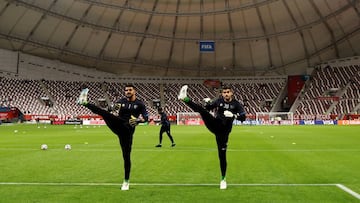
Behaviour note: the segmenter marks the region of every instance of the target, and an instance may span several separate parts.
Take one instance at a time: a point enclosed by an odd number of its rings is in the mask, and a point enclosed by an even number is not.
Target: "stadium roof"
[[[301,74],[306,72],[306,68],[328,60],[359,55],[360,48],[360,5],[359,0],[45,0],[0,0],[0,48],[27,53],[122,75],[183,76],[231,76]]]

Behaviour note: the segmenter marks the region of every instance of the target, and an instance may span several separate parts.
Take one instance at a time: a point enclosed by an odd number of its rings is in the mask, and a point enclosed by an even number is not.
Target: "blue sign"
[[[214,52],[215,50],[215,42],[213,41],[200,41],[199,46],[200,52]]]

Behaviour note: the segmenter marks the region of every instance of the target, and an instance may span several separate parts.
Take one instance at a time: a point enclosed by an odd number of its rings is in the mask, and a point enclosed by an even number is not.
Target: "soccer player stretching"
[[[119,139],[120,144],[122,152],[124,163],[124,181],[122,185],[121,190],[129,190],[129,183],[131,163],[130,155],[131,153],[133,139],[133,135],[135,131],[135,127],[139,122],[148,122],[148,114],[145,107],[144,103],[140,100],[136,98],[136,88],[130,84],[125,86],[125,97],[118,100],[115,104],[111,112],[102,109],[98,107],[93,104],[88,103],[87,99],[88,89],[83,89],[78,99],[78,103],[86,107],[96,114],[102,116],[105,122],[110,129],[116,134]],[[140,114],[142,115],[142,118],[139,118]]]
[[[228,142],[229,135],[232,129],[233,120],[236,119],[242,121],[246,120],[246,114],[242,105],[238,101],[234,99],[233,95],[233,91],[230,87],[226,86],[222,88],[221,97],[211,102],[209,98],[203,99],[206,103],[205,108],[201,105],[194,103],[187,95],[188,85],[183,85],[178,96],[178,99],[181,100],[194,111],[199,112],[207,128],[215,135],[218,151],[218,155],[220,163],[221,175],[220,189],[227,189],[226,176],[227,162],[226,157],[226,153]],[[215,111],[215,117],[208,111],[213,110]]]
[[[164,109],[160,107],[158,110],[158,114],[159,113],[161,117],[160,120],[161,118],[160,124],[161,122],[161,128],[159,134],[159,144],[154,147],[162,147],[162,140],[163,136],[162,136],[165,131],[167,134],[172,144],[171,143],[171,147],[174,147],[176,145],[172,136],[171,137],[170,128],[170,124],[171,126],[169,119],[167,118],[167,114],[162,110]]]

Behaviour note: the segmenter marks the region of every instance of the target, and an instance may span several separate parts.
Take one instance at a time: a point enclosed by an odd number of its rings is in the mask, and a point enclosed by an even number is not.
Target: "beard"
[[[224,100],[227,102],[231,101],[231,97],[232,99],[231,95],[230,97],[224,97]]]

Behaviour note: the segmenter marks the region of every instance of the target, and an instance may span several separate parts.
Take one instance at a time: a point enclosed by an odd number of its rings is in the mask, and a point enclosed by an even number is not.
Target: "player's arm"
[[[242,122],[245,121],[246,117],[246,114],[243,107],[240,103],[236,102],[238,103],[235,103],[235,108],[230,111],[231,110],[226,110],[223,112],[225,117],[229,118],[233,118],[238,120]]]
[[[142,102],[141,104],[141,113],[142,117],[140,118],[138,118],[137,122],[139,123],[143,123],[148,122],[148,117],[149,119],[148,113],[144,104]]]
[[[166,125],[170,125],[170,122],[166,113],[164,113],[163,116],[164,116],[164,120],[163,124]]]
[[[140,111],[141,117],[136,118],[135,116],[131,115],[131,118],[129,120],[129,124],[134,127],[140,123],[143,123],[148,122],[148,115],[145,105],[142,103],[138,103],[139,107],[140,107]]]
[[[246,113],[243,107],[239,102],[236,109],[237,109],[237,110],[235,114],[233,115],[235,115],[235,119],[236,119],[242,122],[246,120]]]

